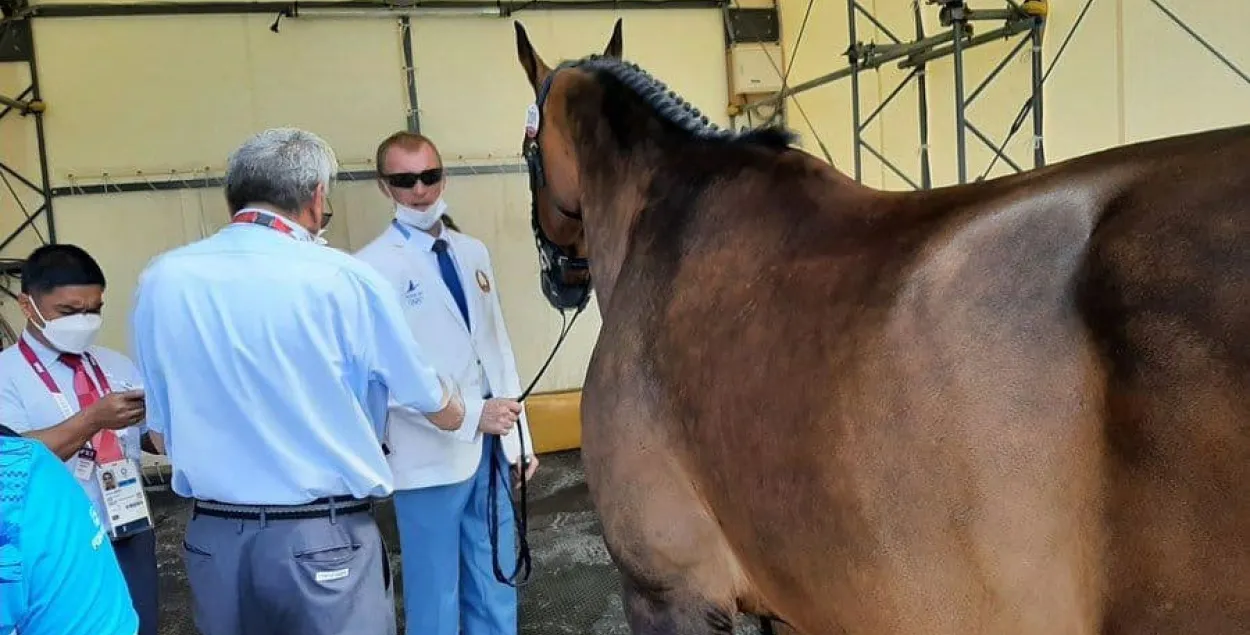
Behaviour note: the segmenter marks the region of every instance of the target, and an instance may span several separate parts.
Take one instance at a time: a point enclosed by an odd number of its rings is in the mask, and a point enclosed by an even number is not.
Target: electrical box
[[[729,8],[726,16],[727,20],[726,28],[729,32],[730,41],[737,43],[760,42],[778,42],[780,38],[780,30],[778,10],[767,3],[756,3],[766,5],[758,8]],[[745,5],[749,3],[744,0],[739,0],[731,4]]]
[[[741,95],[771,94],[781,90],[785,65],[780,44],[774,43],[757,42],[738,44],[729,50],[731,74],[731,93]]]

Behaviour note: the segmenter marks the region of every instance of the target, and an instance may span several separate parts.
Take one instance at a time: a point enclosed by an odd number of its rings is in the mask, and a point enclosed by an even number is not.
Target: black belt
[[[358,499],[346,497],[320,498],[310,503],[299,505],[241,505],[221,503],[213,501],[195,500],[193,507],[193,515],[202,515],[222,518],[252,520],[288,520],[322,518],[365,512],[373,510],[373,501],[369,499]]]

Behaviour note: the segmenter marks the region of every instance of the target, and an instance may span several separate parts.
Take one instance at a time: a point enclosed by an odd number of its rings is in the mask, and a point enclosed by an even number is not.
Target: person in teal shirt
[[[136,635],[139,624],[122,571],[95,508],[61,461],[41,441],[22,437],[0,424],[0,635],[61,635],[71,633],[89,633],[95,635]]]

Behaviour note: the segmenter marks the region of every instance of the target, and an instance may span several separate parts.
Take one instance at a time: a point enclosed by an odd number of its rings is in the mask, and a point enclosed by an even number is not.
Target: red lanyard
[[[56,400],[66,416],[72,416],[73,411],[69,409],[68,402],[46,368],[39,360],[24,338],[19,338],[18,346],[24,358],[34,371],[40,378]],[[97,387],[102,395],[111,392],[110,386],[101,368],[92,355],[84,353],[83,356],[91,366],[97,381]]]
[[[288,223],[275,215],[257,210],[247,210],[238,212],[232,219],[232,223],[243,224],[255,224],[271,228],[294,238],[293,230]]]

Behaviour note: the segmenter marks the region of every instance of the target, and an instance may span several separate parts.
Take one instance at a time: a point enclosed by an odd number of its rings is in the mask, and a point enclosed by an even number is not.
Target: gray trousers
[[[244,520],[193,514],[185,533],[183,558],[192,595],[194,622],[200,635],[395,635],[397,629],[388,556],[373,514],[366,512],[339,514],[332,518]]]

